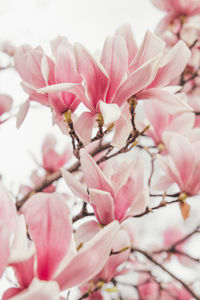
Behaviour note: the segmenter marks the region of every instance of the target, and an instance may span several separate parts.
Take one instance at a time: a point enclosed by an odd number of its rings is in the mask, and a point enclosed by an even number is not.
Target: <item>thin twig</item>
[[[33,189],[26,195],[20,200],[19,199],[16,203],[17,210],[21,210],[20,209],[28,199],[29,197],[38,192],[40,192],[45,188],[52,184],[54,182],[58,180],[62,177],[61,171],[60,170],[47,176],[43,182],[38,185]],[[106,143],[106,144],[98,146],[95,150],[91,152],[91,156],[94,156],[99,153],[109,148],[110,147],[110,143]],[[71,167],[67,170],[68,172],[72,173],[78,170],[80,166],[80,162],[78,161]]]
[[[187,284],[175,275],[170,271],[167,269],[157,261],[147,252],[138,248],[132,248],[132,252],[137,252],[142,254],[143,255],[150,261],[156,265],[160,268],[165,272],[167,273],[178,282],[197,300],[200,300],[200,298]]]

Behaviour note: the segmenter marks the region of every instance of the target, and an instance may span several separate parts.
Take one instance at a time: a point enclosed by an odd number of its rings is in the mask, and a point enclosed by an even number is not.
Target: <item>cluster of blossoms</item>
[[[21,126],[29,110],[32,100],[50,108],[53,121],[61,130],[64,136],[71,139],[61,154],[55,150],[56,140],[52,135],[47,136],[42,146],[42,163],[37,163],[39,168],[31,174],[31,186],[21,186],[19,195],[14,205],[13,197],[3,185],[0,186],[0,277],[9,266],[14,270],[16,281],[3,295],[3,300],[70,299],[70,289],[78,286],[77,299],[99,300],[104,299],[181,300],[200,299],[199,291],[189,282],[185,282],[167,268],[167,264],[174,258],[182,265],[188,268],[193,268],[195,264],[199,264],[199,259],[188,254],[185,249],[188,241],[200,232],[199,226],[186,235],[182,229],[168,228],[163,233],[162,246],[154,245],[147,250],[143,249],[135,236],[135,227],[134,220],[163,207],[177,203],[184,220],[190,217],[190,206],[187,199],[199,194],[200,190],[200,42],[200,0],[151,0],[156,7],[165,11],[166,15],[156,29],[156,34],[147,31],[140,47],[136,44],[130,24],[125,24],[118,28],[114,35],[107,38],[98,57],[92,56],[81,43],[73,45],[64,37],[58,37],[51,42],[52,57],[48,56],[40,46],[35,48],[25,45],[13,50],[15,68],[23,80],[21,84],[29,98],[22,104],[17,115],[17,128]],[[0,124],[7,119],[1,116],[11,109],[12,99],[6,95],[0,95]],[[154,265],[169,275],[169,280],[165,281],[152,271]],[[59,178],[64,178],[66,190],[63,194],[57,191]],[[128,297],[124,291],[128,285],[130,292]],[[155,198],[161,199],[156,207]]]

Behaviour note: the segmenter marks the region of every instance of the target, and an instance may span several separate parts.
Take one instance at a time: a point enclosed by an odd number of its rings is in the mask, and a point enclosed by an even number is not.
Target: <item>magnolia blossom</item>
[[[69,80],[65,83],[56,84],[39,89],[38,93],[47,93],[54,96],[61,92],[71,92],[83,102],[90,112],[83,112],[75,124],[75,129],[84,144],[88,144],[91,138],[92,130],[96,121],[100,124],[108,125],[120,119],[121,113],[120,109],[129,98],[138,99],[158,99],[168,106],[172,105],[180,110],[186,110],[191,109],[172,92],[162,88],[167,85],[183,71],[190,57],[190,52],[184,42],[180,41],[166,54],[166,47],[165,43],[153,34],[149,32],[146,34],[141,47],[137,50],[130,26],[124,25],[118,30],[114,36],[109,38],[105,41],[100,60],[100,62],[93,58],[85,48],[80,44],[75,44],[74,48],[78,73],[79,73],[85,85],[74,83],[70,84]],[[119,130],[117,134],[121,134]]]
[[[115,277],[125,274],[131,270],[127,268],[121,268],[118,271],[118,267],[121,266],[125,262],[126,262],[130,254],[131,241],[128,233],[124,227],[122,226],[112,243],[112,254],[109,258],[105,264],[103,268],[93,279],[88,282],[83,284],[79,289],[86,292],[93,287],[94,287],[100,283],[105,284]],[[89,221],[80,226],[76,232],[75,237],[77,247],[90,239],[98,232],[101,230],[97,222],[95,221]],[[93,299],[92,295],[89,299]],[[99,297],[102,295],[98,293]]]
[[[37,47],[33,49],[28,45],[24,45],[16,49],[14,57],[15,67],[22,79],[22,83],[21,84],[24,90],[29,96],[28,100],[22,104],[17,117],[17,127],[19,127],[23,121],[29,109],[30,101],[33,100],[38,102],[44,105],[48,106],[49,104],[48,95],[37,94],[37,89],[46,85],[55,83],[54,72],[54,62],[46,55],[41,47]]]
[[[159,184],[159,190],[165,190],[175,182],[178,186],[181,193],[185,193],[190,196],[198,194],[200,190],[200,184],[199,180],[200,170],[200,162],[198,153],[200,148],[199,135],[199,129],[192,131],[187,137],[181,135],[177,133],[167,132],[163,134],[163,139],[167,150],[169,155],[167,158],[167,162],[164,157],[158,156],[160,165],[165,173],[165,175],[158,180],[157,185],[157,189]]]
[[[191,112],[180,113],[176,113],[169,111],[165,109],[160,101],[152,100],[153,101],[144,102],[142,107],[146,118],[145,122],[141,122],[139,117],[137,118],[138,122],[138,127],[145,128],[143,127],[147,125],[151,125],[148,131],[147,129],[146,135],[152,138],[155,144],[160,147],[161,150],[164,145],[163,134],[168,131],[179,133],[183,135],[189,134],[195,125],[195,114]]]
[[[62,154],[58,154],[55,149],[56,143],[56,138],[52,135],[47,135],[45,139],[42,146],[42,155],[43,163],[42,165],[45,170],[50,173],[56,172],[57,171],[62,167],[63,167],[66,162],[69,161],[72,156],[72,148],[70,144],[68,143]]]
[[[19,299],[28,299],[23,297],[28,297],[29,292],[33,299],[35,291],[31,286],[36,286],[36,292],[40,285],[48,287],[47,281],[56,288],[56,292],[72,287],[90,279],[96,275],[101,270],[108,258],[111,250],[112,242],[119,229],[118,223],[116,221],[110,224],[93,236],[93,238],[84,243],[81,249],[77,251],[72,236],[72,226],[69,217],[69,210],[64,196],[55,193],[51,194],[39,193],[31,197],[22,209],[31,239],[31,243],[36,248],[35,252],[29,252],[30,245],[26,251],[24,246],[27,242],[25,223],[19,229],[14,241],[13,251],[10,256],[9,263],[14,269],[18,281],[19,287],[10,289],[4,294],[4,299],[9,299],[11,294],[19,294]],[[34,283],[34,278],[40,279]],[[55,280],[59,284],[55,285]]]
[[[137,159],[131,163],[125,162],[116,166],[116,162],[110,161],[105,164],[103,171],[100,169],[92,158],[85,150],[81,150],[81,165],[84,177],[88,190],[76,179],[70,173],[65,170],[62,171],[63,176],[67,184],[76,195],[92,205],[94,209],[95,215],[100,224],[106,225],[116,219],[117,220],[122,221],[130,216],[138,214],[145,210],[148,202],[148,190],[144,182],[143,165],[139,159]]]
[[[190,17],[200,14],[200,1],[198,0],[151,0],[154,5],[159,9],[166,12],[166,16],[162,19],[158,25],[156,30],[157,34],[161,34],[162,33],[166,30],[168,26],[172,26],[175,33],[179,31],[181,26],[183,23],[187,22],[187,18]]]

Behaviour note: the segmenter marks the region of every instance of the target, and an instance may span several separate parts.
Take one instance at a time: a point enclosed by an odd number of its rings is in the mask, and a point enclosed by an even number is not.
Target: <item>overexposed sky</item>
[[[0,0],[0,13],[2,12],[0,19],[0,37],[11,39],[18,44],[24,42],[35,42],[46,41],[58,35],[66,35],[73,42],[78,41],[83,43],[92,50],[101,46],[106,36],[112,34],[118,26],[125,22],[131,23],[137,40],[141,41],[142,37],[147,29],[154,30],[155,26],[160,19],[161,13],[151,4],[150,0]]]

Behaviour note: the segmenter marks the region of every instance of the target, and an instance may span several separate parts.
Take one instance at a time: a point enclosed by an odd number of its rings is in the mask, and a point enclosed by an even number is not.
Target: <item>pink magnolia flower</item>
[[[15,67],[22,79],[22,86],[24,90],[29,96],[28,100],[23,104],[22,104],[17,116],[17,127],[19,127],[23,121],[29,109],[30,100],[39,102],[44,105],[49,106],[49,99],[48,95],[39,94],[36,90],[47,85],[55,83],[54,72],[54,62],[47,56],[45,54],[42,48],[38,47],[33,49],[28,45],[24,45],[15,50],[15,56],[14,54]]]
[[[143,109],[146,118],[145,122],[141,122],[138,118],[139,123],[140,121],[139,127],[143,128],[147,125],[150,125],[150,129],[146,133],[146,135],[151,137],[157,146],[164,143],[162,135],[167,131],[175,132],[185,135],[191,131],[195,124],[195,114],[186,112],[184,113],[175,113],[172,111],[168,111],[165,109],[160,101],[152,100],[153,101],[143,102]]]
[[[25,185],[21,185],[20,188],[20,194],[23,196],[27,195],[30,192],[37,186],[41,184],[45,181],[46,177],[46,175],[39,175],[37,170],[36,170],[34,171],[33,171],[30,177],[31,182],[30,186]],[[52,193],[56,191],[56,187],[53,183],[42,190],[42,192],[48,193]]]
[[[72,157],[72,149],[71,144],[68,144],[66,148],[63,152],[62,154],[58,154],[55,149],[56,143],[56,138],[52,135],[47,135],[43,143],[42,150],[43,163],[42,165],[45,170],[49,173],[52,173],[57,171],[62,167],[63,167],[66,162]]]
[[[169,25],[173,26],[173,30],[175,33],[179,31],[184,22],[187,22],[187,18],[196,15],[200,14],[200,1],[198,0],[151,0],[154,5],[159,9],[166,12],[167,15],[164,17],[158,25],[156,30],[157,34],[161,34],[166,30]]]
[[[199,129],[194,129],[187,137],[179,134],[178,133],[166,132],[163,135],[163,140],[169,155],[168,154],[167,160],[159,155],[158,156],[160,165],[165,173],[165,175],[159,179],[157,183],[157,188],[159,184],[159,189],[163,189],[166,190],[171,184],[176,183],[179,188],[181,193],[185,193],[190,196],[198,194],[200,190],[199,173],[200,175],[200,162],[198,153],[200,148],[199,135]]]
[[[11,96],[4,94],[0,94],[0,124],[4,122],[5,122],[5,120],[1,120],[2,117],[5,113],[9,112],[12,106],[13,100],[11,97]]]
[[[127,162],[117,165],[115,160],[109,161],[104,165],[103,171],[98,167],[93,159],[83,148],[80,153],[81,161],[81,165],[85,181],[88,188],[88,194],[86,188],[72,175],[68,171],[62,170],[63,176],[68,185],[75,194],[76,195],[92,205],[94,209],[95,215],[100,224],[106,225],[114,220],[122,221],[130,216],[140,213],[145,210],[148,200],[148,192],[144,182],[144,171],[143,166],[139,158],[131,163]]]
[[[162,88],[171,82],[171,81],[182,73],[190,57],[190,51],[182,40],[166,54],[165,43],[153,34],[149,32],[145,35],[144,41],[138,51],[134,41],[130,27],[126,24],[118,30],[114,36],[109,38],[105,41],[101,56],[100,61],[95,60],[81,44],[75,44],[75,53],[78,71],[83,80],[84,85],[65,83],[54,85],[39,89],[39,93],[46,93],[53,94],[64,91],[69,91],[77,96],[89,110],[89,112],[83,112],[75,124],[76,131],[85,145],[90,142],[92,130],[97,119],[100,113],[103,118],[104,125],[108,125],[119,120],[121,113],[120,107],[131,97],[135,97],[139,100],[148,99],[159,99],[165,103],[174,102],[182,109],[186,109],[186,106],[176,95]]]
[[[55,83],[58,84],[65,82],[72,83],[77,83],[77,87],[82,81],[77,69],[75,55],[73,46],[71,45],[65,37],[59,37],[51,42],[52,51],[54,55],[55,59]],[[49,98],[50,104],[52,108],[58,116],[61,115],[68,110],[75,111],[81,100],[72,93],[66,91],[60,92],[55,94],[51,94]]]
[[[154,5],[159,9],[165,11],[165,12],[174,16],[181,15],[188,16],[192,16],[198,14],[200,14],[200,1],[198,0],[151,0]]]
[[[102,270],[91,280],[83,285],[80,289],[83,293],[88,291],[92,286],[94,287],[99,283],[97,282],[102,282],[107,283],[113,278],[119,275],[125,274],[125,273],[129,272],[129,269],[118,269],[118,267],[124,263],[128,258],[130,254],[131,241],[128,232],[122,226],[112,243],[112,252],[115,253],[119,252],[118,254],[114,254],[109,257]],[[95,234],[101,230],[97,222],[95,221],[90,221],[80,226],[76,232],[75,237],[77,248],[81,244],[87,241],[92,238]],[[102,299],[100,292],[97,299]],[[90,300],[95,299],[93,294],[93,296],[89,297]]]
[[[116,221],[110,224],[96,234],[93,238],[83,245],[79,251],[76,250],[72,236],[72,226],[69,217],[69,210],[64,196],[55,193],[51,194],[39,193],[29,199],[22,209],[22,213],[24,214],[30,237],[36,248],[36,252],[32,255],[20,259],[19,256],[22,251],[17,251],[18,255],[11,258],[10,263],[14,269],[18,280],[19,286],[18,290],[19,296],[24,293],[25,295],[29,293],[30,285],[33,279],[37,278],[42,281],[57,282],[60,290],[63,290],[72,287],[90,279],[97,274],[101,270],[109,256],[111,249],[112,240],[114,239],[119,227]],[[16,248],[22,248],[21,238],[17,243]]]

